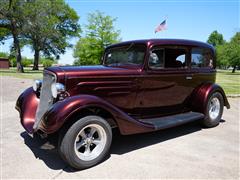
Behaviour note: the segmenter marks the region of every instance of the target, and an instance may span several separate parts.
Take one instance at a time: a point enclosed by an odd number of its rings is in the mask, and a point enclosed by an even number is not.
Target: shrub
[[[48,59],[41,59],[40,63],[41,62],[42,65],[43,63],[43,67],[46,68],[52,66],[52,65],[54,62],[54,60]]]
[[[33,60],[32,59],[24,58],[22,60],[22,65],[23,67],[27,67],[31,65],[33,62]]]
[[[11,58],[9,59],[10,65],[10,67],[16,67],[17,63],[16,64],[16,59],[15,58]]]

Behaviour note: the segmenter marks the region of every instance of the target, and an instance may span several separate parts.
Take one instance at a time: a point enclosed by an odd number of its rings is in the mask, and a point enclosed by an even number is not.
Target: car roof
[[[214,47],[211,45],[207,43],[199,41],[192,40],[180,39],[144,39],[140,40],[136,40],[126,41],[111,45],[106,48],[118,47],[116,46],[122,46],[133,43],[140,44],[144,44],[150,47],[152,45],[183,45],[194,46],[208,48],[212,50],[214,53]]]

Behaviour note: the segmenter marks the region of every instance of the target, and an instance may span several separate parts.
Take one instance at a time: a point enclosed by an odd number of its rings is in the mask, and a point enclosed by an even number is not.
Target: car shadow
[[[153,132],[141,134],[131,135],[125,136],[121,135],[116,128],[113,132],[113,139],[110,151],[110,156],[105,159],[106,160],[113,154],[121,155],[126,153],[140,149],[145,147],[163,142],[199,131],[203,129],[199,124],[199,122],[193,122],[184,125],[164,130]],[[61,169],[66,172],[75,172],[78,170],[73,169],[66,163],[62,160],[58,153],[57,148],[53,144],[54,139],[52,140],[37,138],[33,138],[29,136],[25,131],[20,134],[24,140],[25,144],[30,148],[34,155],[36,159],[41,159],[48,167],[52,169],[57,170]],[[225,120],[222,120],[220,122],[224,124]]]
[[[156,144],[176,138],[196,132],[202,130],[202,128],[197,121],[192,123],[190,123],[176,127],[154,132],[139,134],[132,135],[126,136],[122,136],[118,131],[114,133],[113,140],[111,147],[111,154],[116,154],[120,155],[123,154],[139,149],[152,145]]]
[[[34,137],[34,138],[30,136],[29,135],[27,132],[23,132],[20,134],[23,139],[24,139],[24,143],[28,146],[33,153],[36,159],[40,159],[41,160],[50,168],[55,170],[64,169],[69,166],[61,159],[61,158],[58,153],[57,148],[51,143],[50,143],[48,139],[42,139],[39,137]]]

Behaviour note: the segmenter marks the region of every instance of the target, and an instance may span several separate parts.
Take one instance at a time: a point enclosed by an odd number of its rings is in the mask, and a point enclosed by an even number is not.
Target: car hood
[[[142,69],[138,66],[124,67],[114,67],[99,65],[95,65],[91,66],[69,66],[51,67],[46,69],[46,70],[51,71],[60,76],[64,74],[65,76],[65,78],[71,78],[75,77],[77,78],[83,76],[95,76],[93,77],[100,76],[111,76],[124,75],[133,74],[131,75],[138,74],[141,70]]]

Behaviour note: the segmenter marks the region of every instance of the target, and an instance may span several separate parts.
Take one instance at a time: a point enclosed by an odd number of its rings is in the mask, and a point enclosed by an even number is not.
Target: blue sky
[[[65,0],[71,7],[75,9],[80,17],[79,23],[82,25],[87,23],[87,14],[96,10],[100,10],[106,14],[118,18],[114,26],[121,31],[121,37],[123,41],[127,40],[136,39],[161,38],[173,38],[190,39],[202,41],[206,41],[210,33],[215,30],[223,34],[224,38],[228,40],[238,31],[240,31],[240,1],[238,0],[184,0],[148,0],[150,1],[144,0],[111,0]],[[67,49],[67,52],[63,55],[61,55],[59,63],[66,64],[66,63],[71,64],[74,60],[71,49]],[[157,25],[163,21],[166,16],[167,18],[167,30],[155,34],[154,31]],[[0,51],[7,52],[12,42],[11,40],[0,46]],[[33,58],[33,54],[30,49],[26,47],[22,52],[23,56]],[[77,42],[75,38],[70,41],[74,44]]]

